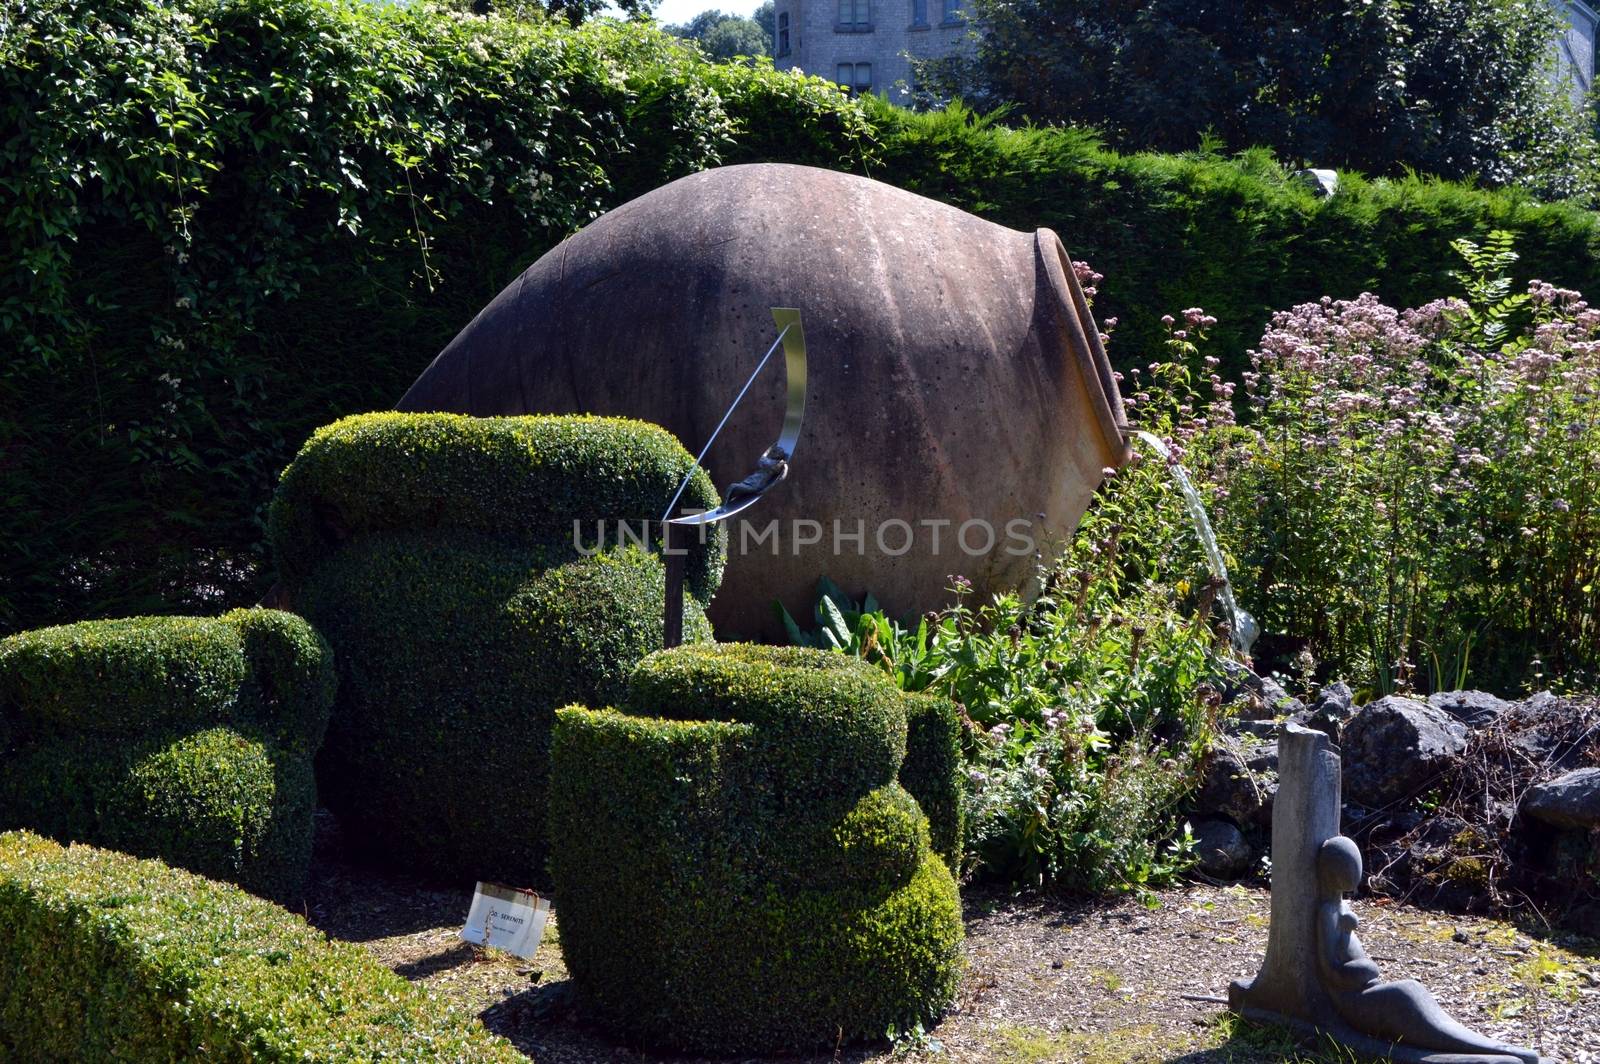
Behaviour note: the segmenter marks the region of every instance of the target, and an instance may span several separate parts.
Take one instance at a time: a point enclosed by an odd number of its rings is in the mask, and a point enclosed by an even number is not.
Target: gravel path
[[[1251,976],[1264,948],[1270,900],[1262,888],[1194,885],[1162,892],[1154,910],[1131,901],[1086,903],[967,891],[967,972],[955,1008],[934,1031],[899,1042],[808,1059],[854,1063],[892,1060],[1061,1064],[1246,1064],[1323,1060],[1313,1047],[1298,1047],[1282,1032],[1238,1023],[1218,1003],[1231,979]],[[530,962],[464,944],[456,937],[471,898],[465,890],[438,891],[397,876],[346,864],[338,854],[337,829],[324,823],[305,914],[331,936],[361,943],[386,965],[463,1006],[543,1064],[663,1060],[616,1043],[578,1023],[559,947],[559,908],[539,954]],[[1600,943],[1555,934],[1535,935],[1503,923],[1365,899],[1355,902],[1366,946],[1391,978],[1417,977],[1433,990],[1447,1009],[1470,1026],[1540,1051],[1566,1064],[1600,1064]]]

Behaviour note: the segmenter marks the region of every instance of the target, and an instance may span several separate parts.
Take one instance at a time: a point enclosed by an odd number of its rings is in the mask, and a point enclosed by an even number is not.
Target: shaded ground
[[[1236,1023],[1218,1002],[1231,979],[1252,975],[1265,944],[1270,900],[1260,888],[1192,886],[1161,893],[1159,909],[1132,903],[1074,903],[967,892],[967,971],[953,1012],[932,1033],[874,1047],[787,1061],[928,1061],[1089,1064],[1244,1064],[1323,1059],[1276,1031]],[[469,890],[433,890],[410,879],[346,863],[339,852],[337,829],[320,814],[318,854],[306,908],[308,919],[334,937],[361,943],[386,965],[466,1008],[543,1064],[662,1060],[614,1042],[578,1023],[559,947],[559,912],[533,962],[464,944],[456,937],[471,899]],[[1418,977],[1461,1021],[1569,1064],[1600,1064],[1600,943],[1365,898],[1356,903],[1366,945],[1391,978]]]

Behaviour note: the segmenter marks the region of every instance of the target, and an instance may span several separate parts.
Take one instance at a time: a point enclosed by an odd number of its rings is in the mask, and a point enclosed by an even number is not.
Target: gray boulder
[[[1425,789],[1430,779],[1446,767],[1466,749],[1469,728],[1444,711],[1405,697],[1388,696],[1368,705],[1355,714],[1343,730],[1343,787],[1347,799],[1374,810],[1401,800]]]
[[[1578,701],[1559,698],[1546,690],[1511,706],[1499,723],[1512,747],[1532,763],[1555,772],[1579,767],[1595,717]]]
[[[1212,819],[1197,822],[1192,827],[1195,838],[1199,870],[1208,876],[1224,879],[1238,878],[1249,871],[1255,853],[1238,827],[1224,820]]]
[[[1342,682],[1336,682],[1323,688],[1311,707],[1290,719],[1304,727],[1323,732],[1335,743],[1340,743],[1344,726],[1357,711],[1352,690]]]
[[[1456,719],[1474,729],[1484,727],[1492,723],[1510,708],[1511,704],[1489,693],[1475,690],[1436,693],[1429,696],[1427,701],[1430,706],[1444,711]]]
[[[1266,830],[1270,825],[1272,808],[1277,788],[1277,745],[1224,737],[1212,748],[1207,760],[1200,785],[1193,799],[1194,809],[1199,817],[1225,818],[1241,828]]]
[[[1600,768],[1582,768],[1530,788],[1522,803],[1522,811],[1529,816],[1561,828],[1586,829],[1600,827]]]
[[[1276,681],[1269,677],[1263,677],[1243,666],[1231,661],[1225,661],[1221,664],[1223,699],[1224,704],[1236,703],[1238,717],[1247,720],[1274,720],[1279,717],[1292,716],[1303,711],[1305,707],[1301,701],[1293,697]]]

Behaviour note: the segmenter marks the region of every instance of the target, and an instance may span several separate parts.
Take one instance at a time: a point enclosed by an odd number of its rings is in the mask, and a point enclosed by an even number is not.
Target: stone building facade
[[[964,17],[961,0],[775,0],[773,52],[778,69],[798,68],[808,74],[826,77],[849,87],[853,91],[886,95],[891,102],[906,103],[915,84],[909,57],[926,58],[943,57],[970,46],[969,28]]]
[[[1556,42],[1559,69],[1575,100],[1582,104],[1593,88],[1596,60],[1597,32],[1600,32],[1600,13],[1593,3],[1582,0],[1554,0],[1559,11],[1565,18],[1566,30]]]

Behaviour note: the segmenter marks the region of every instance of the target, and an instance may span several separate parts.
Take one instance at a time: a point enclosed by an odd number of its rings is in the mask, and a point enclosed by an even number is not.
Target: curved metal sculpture
[[[803,423],[807,386],[807,357],[803,326],[798,308],[773,308],[772,315],[781,332],[751,375],[696,458],[695,469],[699,467],[725,425],[780,345],[784,349],[787,399],[784,421],[777,441],[760,456],[756,470],[724,491],[722,504],[709,511],[673,517],[673,513],[694,472],[692,468],[677,489],[662,518],[667,531],[663,539],[666,577],[664,644],[669,649],[682,643],[684,554],[675,550],[672,532],[674,526],[704,527],[732,517],[752,506],[774,486],[786,478]]]
[[[804,451],[804,477],[770,464],[752,484],[765,500],[754,515],[732,518],[726,579],[708,611],[722,637],[784,638],[774,599],[798,616],[809,615],[823,574],[854,593],[870,590],[893,614],[910,614],[946,605],[950,573],[971,579],[979,593],[1022,586],[1034,572],[1034,554],[1007,532],[1014,523],[1042,548],[1070,535],[1104,473],[1128,460],[1126,426],[1114,376],[1062,241],[1050,229],[1017,232],[921,196],[858,176],[800,166],[763,164],[722,168],[685,177],[610,211],[537,261],[464,328],[403,397],[399,408],[476,414],[581,413],[627,416],[661,424],[683,441],[705,441],[749,376],[750,354],[772,343],[770,307],[804,308],[811,408],[796,441]],[[787,403],[783,385],[770,374],[757,381],[705,460],[719,486],[745,479]]]
[[[780,345],[785,352],[786,390],[786,412],[779,439],[758,458],[757,470],[729,487],[723,494],[723,503],[712,511],[673,518],[672,513],[692,474],[687,475],[668,506],[662,520],[671,525],[708,525],[731,517],[750,507],[788,474],[788,461],[793,457],[803,423],[807,386],[807,356],[800,310],[789,308],[773,308],[772,315],[781,332],[727,411],[696,459],[696,468],[700,465],[723,428]]]

